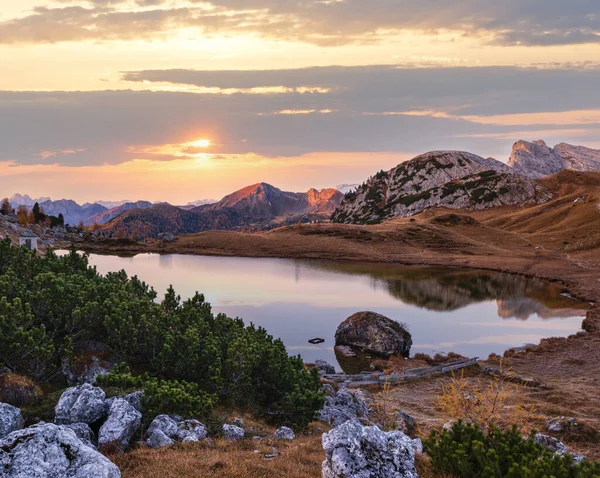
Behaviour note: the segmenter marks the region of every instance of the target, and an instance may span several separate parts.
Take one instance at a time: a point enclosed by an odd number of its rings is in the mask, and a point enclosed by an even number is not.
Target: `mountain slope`
[[[565,143],[561,143],[553,148],[548,147],[544,141],[539,140],[534,142],[518,141],[514,144],[508,164],[515,172],[537,178],[549,176],[563,170],[600,172],[600,151],[580,146],[575,146]]]
[[[470,153],[454,151],[435,151],[417,157],[387,172],[381,172],[371,178],[354,192],[346,194],[344,201],[332,216],[332,221],[340,223],[376,223],[387,218],[412,216],[432,207],[446,207],[454,209],[472,209],[477,210],[497,206],[543,202],[552,196],[532,180],[510,172],[509,168],[504,164],[491,158],[486,159]]]
[[[87,226],[96,224],[100,225],[110,221],[124,212],[128,210],[135,209],[144,209],[152,207],[154,205],[152,203],[145,201],[139,201],[135,202],[129,202],[111,209],[100,212],[88,218],[84,221]]]
[[[75,201],[63,199],[64,200],[51,201],[51,200],[38,203],[43,209],[45,214],[57,216],[62,213],[66,223],[72,225],[76,225],[80,222],[86,220],[90,217],[106,210],[104,206],[97,204],[91,204],[87,203],[82,206],[76,203]]]

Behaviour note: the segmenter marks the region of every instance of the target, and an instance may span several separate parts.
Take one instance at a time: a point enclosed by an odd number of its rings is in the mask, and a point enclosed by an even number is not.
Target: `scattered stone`
[[[375,477],[398,478],[419,478],[414,465],[415,455],[412,442],[409,437],[399,431],[385,432],[374,426],[366,427],[356,420],[351,420],[323,435],[323,447],[327,456],[322,466],[322,478],[362,478]]]
[[[443,430],[446,431],[451,431],[454,424],[455,423],[454,420],[451,420],[443,425]]]
[[[106,415],[107,409],[105,402],[105,393],[101,388],[95,387],[89,384],[85,384],[80,386],[70,388],[65,391],[60,398],[55,410],[55,423],[60,424],[83,423],[91,424],[100,420]]]
[[[206,426],[197,420],[185,420],[180,422],[178,426],[177,438],[184,442],[188,442],[192,441],[196,442],[206,438],[208,436],[208,432]]]
[[[559,455],[563,455],[567,452],[567,448],[562,442],[555,438],[544,434],[539,433],[535,435],[535,442],[550,451]]]
[[[397,414],[396,421],[397,426],[399,430],[406,434],[411,435],[415,432],[416,428],[416,423],[415,419],[406,413],[402,411]]]
[[[549,419],[546,425],[549,432],[555,433],[559,433],[574,429],[578,426],[577,422],[575,418],[569,418],[562,416]]]
[[[63,425],[68,428],[74,431],[75,435],[84,443],[89,446],[95,449],[96,447],[97,439],[95,434],[88,424],[82,423],[76,423],[70,424]]]
[[[223,435],[225,439],[233,441],[238,441],[243,439],[245,435],[245,430],[235,425],[231,425],[223,424]]]
[[[158,415],[152,422],[149,427],[146,434],[150,437],[156,430],[159,430],[170,439],[173,439],[177,437],[179,430],[179,426],[178,422],[168,415]]]
[[[119,449],[124,450],[128,447],[133,436],[139,428],[142,420],[142,414],[135,409],[130,403],[120,398],[113,401],[109,411],[108,418],[104,424],[100,427],[98,439],[99,446],[115,446]]]
[[[319,373],[324,374],[335,374],[336,372],[335,367],[327,362],[323,360],[316,360],[315,362],[315,366],[319,371]]]
[[[336,394],[327,397],[324,407],[319,413],[319,418],[330,425],[335,427],[340,425],[349,420],[357,419],[368,420],[369,410],[364,398],[360,394],[345,388],[339,390]]]
[[[121,474],[118,468],[104,456],[81,441],[72,429],[52,424],[40,424],[14,432],[0,441],[0,478],[120,478]]]
[[[274,439],[277,440],[293,440],[295,439],[295,435],[292,429],[291,429],[287,427],[282,427],[278,429],[277,429],[275,433],[274,434]]]
[[[197,437],[193,436],[186,436],[182,441],[182,443],[197,443],[200,441]]]
[[[151,448],[162,448],[174,445],[176,443],[169,437],[160,429],[156,427],[152,433],[146,441],[146,445]]]
[[[584,455],[572,453],[571,456],[573,457],[574,463],[574,464],[578,465],[582,463],[585,459],[585,457]]]
[[[358,348],[366,352],[384,356],[397,355],[409,356],[412,343],[411,334],[399,323],[375,312],[359,312],[346,319],[338,328],[335,335],[336,346],[349,346]]]
[[[0,403],[0,440],[15,431],[22,429],[24,425],[24,421],[20,409],[5,403]]]

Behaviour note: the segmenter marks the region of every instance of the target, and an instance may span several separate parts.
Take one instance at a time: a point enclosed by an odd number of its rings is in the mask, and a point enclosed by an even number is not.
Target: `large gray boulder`
[[[179,422],[175,420],[175,419],[168,415],[158,415],[152,422],[148,428],[147,432],[147,436],[150,437],[156,430],[160,430],[163,434],[172,439],[176,438],[179,431]]]
[[[363,394],[344,388],[335,393],[328,395],[323,409],[319,411],[318,415],[321,420],[334,427],[341,425],[349,420],[360,419],[368,421],[369,411],[365,398]]]
[[[95,448],[97,443],[97,439],[96,435],[89,425],[84,423],[76,423],[74,424],[67,424],[63,426],[69,428],[70,428],[80,440],[90,447]]]
[[[107,407],[105,401],[105,393],[101,388],[95,387],[89,384],[85,384],[80,386],[70,388],[65,391],[60,398],[55,410],[55,423],[59,424],[82,423],[90,424],[98,421],[105,417],[107,411]]]
[[[162,448],[174,445],[175,441],[168,437],[160,428],[156,428],[149,436],[145,443],[148,447],[157,449],[158,448]]]
[[[276,430],[274,434],[274,439],[277,440],[294,440],[295,438],[295,434],[291,428],[287,427],[284,426]]]
[[[196,442],[205,439],[208,435],[208,431],[205,425],[197,420],[184,420],[178,424],[177,438],[179,441],[192,442]]]
[[[415,456],[413,444],[410,438],[400,431],[385,432],[374,426],[366,427],[356,420],[351,420],[323,435],[322,441],[326,456],[322,466],[322,478],[419,478],[414,464]]]
[[[99,430],[98,441],[100,447],[107,446],[114,446],[122,450],[127,448],[133,436],[139,428],[142,420],[142,414],[133,407],[130,403],[123,399],[119,398],[114,400],[110,408],[107,419]]]
[[[336,346],[351,346],[367,352],[384,356],[397,355],[409,356],[412,343],[412,338],[410,333],[399,323],[375,312],[359,312],[346,319],[338,328],[335,335]]]
[[[141,400],[144,394],[142,390],[137,392],[134,392],[127,394],[109,398],[106,400],[107,408],[108,410],[114,401],[118,398],[126,400],[131,405],[139,412],[142,413],[142,409]]]
[[[0,439],[4,438],[12,432],[23,428],[24,422],[20,409],[5,403],[0,403]]]
[[[14,432],[0,441],[0,478],[120,478],[121,474],[116,466],[100,453],[85,444],[76,436],[74,431],[66,427],[52,424],[44,424],[31,427]]]

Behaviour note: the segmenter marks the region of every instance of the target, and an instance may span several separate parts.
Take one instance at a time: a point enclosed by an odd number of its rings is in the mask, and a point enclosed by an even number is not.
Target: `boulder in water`
[[[384,356],[397,355],[409,356],[412,343],[411,333],[403,325],[380,314],[373,312],[359,312],[346,319],[338,328],[335,335],[336,346],[348,346],[357,348],[366,352]]]

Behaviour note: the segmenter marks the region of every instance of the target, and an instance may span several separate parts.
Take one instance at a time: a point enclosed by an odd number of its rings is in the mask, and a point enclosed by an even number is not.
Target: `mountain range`
[[[258,183],[230,194],[217,203],[199,206],[188,210],[164,204],[144,209],[132,209],[124,212],[103,226],[102,230],[110,234],[132,236],[139,238],[157,238],[161,232],[168,232],[176,235],[201,232],[208,230],[263,230],[300,221],[327,220],[342,201],[344,195],[335,189],[327,189],[320,191],[312,189],[305,193],[286,192],[266,183]]]

